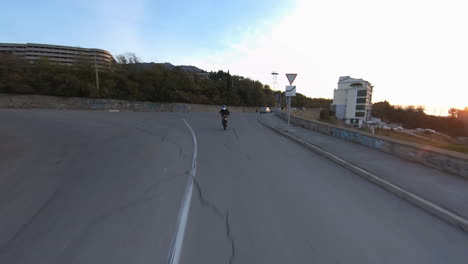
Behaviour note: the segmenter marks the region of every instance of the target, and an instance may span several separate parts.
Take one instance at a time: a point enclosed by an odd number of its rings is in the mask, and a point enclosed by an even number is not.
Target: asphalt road
[[[83,111],[2,111],[0,113],[0,263],[10,264],[21,263],[164,263],[167,258],[188,170],[191,165],[193,151],[191,135],[178,114],[132,113],[118,113]]]
[[[190,170],[194,150],[191,134],[182,119],[186,119],[193,129],[198,142],[197,169],[185,237],[183,242],[181,263],[468,263],[468,235],[323,158],[265,128],[257,122],[255,114],[233,114],[227,131],[222,130],[219,118],[216,113],[116,113],[84,111],[36,111],[0,110],[0,263],[166,263],[173,235],[177,227],[177,217]]]

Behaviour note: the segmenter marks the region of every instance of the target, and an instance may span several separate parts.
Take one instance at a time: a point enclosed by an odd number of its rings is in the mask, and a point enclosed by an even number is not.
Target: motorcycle
[[[227,118],[228,120],[228,115],[223,115],[222,117],[222,121],[223,129],[226,130],[228,121]]]

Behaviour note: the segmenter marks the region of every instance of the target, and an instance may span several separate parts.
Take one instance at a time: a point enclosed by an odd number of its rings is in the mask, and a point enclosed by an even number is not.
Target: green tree
[[[0,92],[11,93],[24,93],[63,96],[98,97],[111,98],[127,100],[144,100],[164,102],[180,102],[210,104],[224,104],[246,106],[276,106],[275,95],[279,93],[283,98],[285,93],[272,91],[270,87],[254,80],[234,75],[224,71],[210,72],[208,79],[202,78],[195,73],[185,72],[178,68],[170,69],[161,64],[144,64],[133,52],[116,56],[116,63],[108,65],[102,65],[98,67],[100,88],[96,88],[96,70],[94,60],[86,56],[76,56],[73,66],[56,63],[45,58],[41,58],[32,64],[13,55],[0,54]],[[299,94],[297,98],[293,99],[298,106],[315,107],[329,106],[331,100],[323,99],[312,99]]]
[[[0,93],[34,93],[34,89],[29,85],[27,77],[30,75],[30,66],[27,61],[12,54],[0,54]]]

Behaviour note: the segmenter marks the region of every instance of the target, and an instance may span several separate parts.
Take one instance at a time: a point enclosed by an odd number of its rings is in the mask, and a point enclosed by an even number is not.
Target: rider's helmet
[[[223,110],[227,110],[227,106],[226,105],[222,105],[221,108]]]

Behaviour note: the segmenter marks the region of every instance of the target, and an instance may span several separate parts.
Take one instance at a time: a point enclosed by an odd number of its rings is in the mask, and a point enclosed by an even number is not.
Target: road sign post
[[[288,126],[290,126],[290,122],[291,108],[291,96],[289,96],[288,99],[289,99],[288,102]]]
[[[290,74],[286,74],[286,76],[290,84],[290,86],[286,86],[286,94],[288,105],[288,126],[290,126],[291,104],[291,96],[295,96],[296,94],[296,86],[292,86],[292,84],[297,76],[297,74],[293,73],[295,74],[288,73]]]

